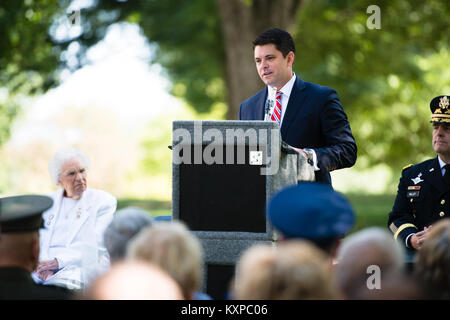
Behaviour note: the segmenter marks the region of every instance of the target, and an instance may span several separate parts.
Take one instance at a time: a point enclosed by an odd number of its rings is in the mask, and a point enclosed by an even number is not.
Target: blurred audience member
[[[329,267],[329,260],[325,253],[309,242],[302,240],[289,240],[276,247],[261,245],[255,245],[246,250],[238,261],[234,282],[233,299],[267,300],[296,299],[306,300],[313,299],[333,299]]]
[[[125,259],[126,253],[126,248],[130,240],[144,228],[151,225],[153,220],[149,213],[137,207],[127,207],[117,211],[115,214],[113,219],[106,229],[104,235],[104,243],[109,253],[111,262],[114,263]]]
[[[93,282],[91,286],[86,290],[85,294],[82,298],[94,300],[182,300],[183,298],[181,291],[177,283],[165,272],[158,267],[151,264],[140,261],[122,261],[114,264],[108,272]]]
[[[68,299],[72,296],[69,290],[55,286],[47,286],[35,283],[32,278],[31,273],[37,265],[39,256],[39,230],[42,226],[42,212],[51,207],[53,203],[52,199],[45,196],[27,195],[12,197],[0,198],[0,300],[5,299],[11,300],[26,299]]]
[[[419,298],[418,288],[414,281],[406,275],[405,268],[404,251],[401,245],[393,239],[391,235],[388,231],[378,227],[372,227],[356,232],[345,239],[339,248],[337,258],[338,262],[333,272],[334,284],[341,297],[348,300],[361,299],[415,299]]]
[[[103,243],[103,234],[105,229],[111,221],[116,208],[117,200],[107,192],[87,187],[87,172],[90,163],[88,157],[82,152],[75,148],[64,148],[55,153],[49,164],[49,170],[53,183],[61,188],[50,195],[54,202],[53,207],[43,213],[44,225],[45,229],[41,229],[41,251],[39,264],[34,275],[35,280],[47,284],[54,284],[66,287],[70,289],[81,289],[91,280],[107,270],[110,264],[108,252]]]
[[[425,298],[434,299],[450,299],[450,219],[447,218],[434,224],[417,256],[417,261],[415,267],[415,274],[424,291]]]
[[[282,238],[291,239],[295,238],[309,240],[333,257],[341,239],[351,229],[354,224],[355,218],[353,208],[346,198],[334,190],[330,185],[321,183],[309,182],[304,182],[294,186],[288,187],[283,189],[279,192],[270,200],[269,209],[269,218],[275,229],[281,232]]]
[[[146,261],[159,266],[164,270],[180,285],[185,299],[198,299],[200,296],[198,292],[201,286],[203,258],[203,254],[201,244],[194,234],[190,232],[182,222],[178,221],[173,221],[172,223],[164,222],[158,222],[140,232],[130,243],[127,249],[127,256],[132,259],[137,259]],[[202,297],[206,296],[202,293]]]

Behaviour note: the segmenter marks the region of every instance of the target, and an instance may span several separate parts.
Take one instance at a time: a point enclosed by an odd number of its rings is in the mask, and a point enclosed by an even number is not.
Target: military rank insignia
[[[413,200],[412,198],[416,198],[419,197],[420,193],[421,186],[414,185],[412,186],[408,186],[407,191],[408,189],[406,196],[407,198],[411,199],[411,203]]]
[[[417,186],[413,185],[415,186],[408,186],[408,190],[406,196],[408,198],[415,198],[419,197],[419,194],[421,186]]]
[[[419,173],[417,177],[412,179],[411,179],[415,185],[423,181],[425,181],[421,179],[422,173]]]
[[[442,98],[441,96],[439,103],[439,107],[443,110],[447,110],[449,106],[449,100],[447,96],[443,96]]]

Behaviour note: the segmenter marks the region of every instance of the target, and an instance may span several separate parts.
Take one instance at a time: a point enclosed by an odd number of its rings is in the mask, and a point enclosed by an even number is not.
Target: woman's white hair
[[[83,166],[88,170],[90,166],[90,161],[86,154],[85,154],[80,150],[76,148],[72,147],[67,147],[69,148],[64,148],[57,151],[50,160],[48,168],[52,182],[58,187],[58,184],[63,164],[70,160],[75,159],[79,160]]]

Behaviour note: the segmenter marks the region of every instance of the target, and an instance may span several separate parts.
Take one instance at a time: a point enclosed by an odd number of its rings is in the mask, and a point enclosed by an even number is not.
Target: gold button
[[[413,201],[412,197],[410,200],[411,204]]]
[[[439,213],[440,217],[444,217],[445,215],[445,213],[443,212],[441,212]]]
[[[443,198],[441,201],[441,205],[444,205],[445,204],[445,200]]]

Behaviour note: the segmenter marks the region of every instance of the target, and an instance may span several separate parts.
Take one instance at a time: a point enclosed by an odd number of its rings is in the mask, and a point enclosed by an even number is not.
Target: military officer
[[[46,196],[32,195],[19,196],[0,198],[0,300],[5,299],[11,300],[24,299],[70,299],[72,295],[69,290],[49,285],[50,286],[36,284],[32,278],[31,273],[37,266],[39,255],[39,229],[43,226],[42,213],[53,205],[52,199]]]
[[[399,182],[398,191],[392,211],[389,215],[388,225],[395,238],[401,241],[408,249],[417,250],[421,248],[433,223],[441,219],[450,217],[450,108],[449,104],[450,96],[437,96],[430,102],[431,116],[431,121],[433,125],[432,144],[434,150],[437,154],[436,158],[430,159],[415,165],[410,165],[403,168],[402,175]]]

